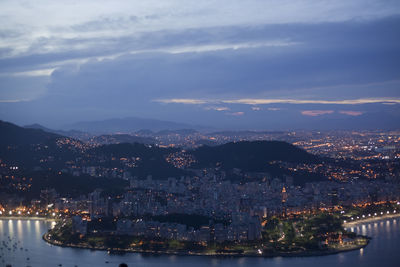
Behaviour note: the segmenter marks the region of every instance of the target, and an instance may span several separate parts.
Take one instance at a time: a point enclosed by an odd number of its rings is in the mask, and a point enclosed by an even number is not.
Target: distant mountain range
[[[226,171],[226,179],[238,182],[243,182],[244,176],[237,173],[267,173],[273,177],[279,177],[283,178],[287,175],[292,176],[295,184],[302,184],[313,181],[318,181],[325,178],[318,175],[310,174],[306,172],[293,172],[285,168],[281,168],[278,162],[305,163],[320,163],[324,160],[288,143],[279,141],[248,141],[234,142],[221,145],[209,144],[213,146],[204,145],[192,150],[186,150],[185,154],[191,155],[195,161],[188,169],[179,169],[165,159],[173,153],[181,152],[180,148],[166,148],[146,144],[151,143],[152,139],[143,137],[139,140],[134,136],[122,134],[118,135],[105,135],[96,137],[103,145],[90,148],[86,150],[76,149],[75,145],[68,142],[61,145],[55,142],[63,136],[40,129],[25,128],[6,122],[0,121],[0,159],[7,164],[16,164],[28,172],[39,169],[57,171],[66,169],[66,162],[75,162],[78,166],[82,164],[82,168],[89,166],[96,166],[100,168],[127,168],[131,175],[143,178],[151,175],[156,179],[165,179],[169,177],[176,177],[191,175],[192,169],[217,168]],[[126,167],[122,161],[114,159],[140,159],[132,163],[130,168]],[[252,181],[257,181],[258,176],[251,177]],[[45,187],[47,182],[43,181]]]
[[[195,156],[201,167],[215,166],[218,162],[230,168],[242,168],[247,169],[254,165],[261,164],[274,160],[292,162],[308,162],[315,161],[317,157],[295,146],[285,142],[279,141],[243,141],[239,142],[233,142],[221,145],[216,145],[212,142],[204,145],[196,149],[187,151]],[[52,130],[37,124],[21,127],[8,122],[0,121],[0,144],[5,145],[14,145],[41,144],[55,141],[59,138],[65,137],[59,133],[65,133],[65,131],[58,131]],[[94,137],[93,140],[106,145],[120,143],[134,143],[151,144],[156,143],[154,139],[146,137],[141,137],[125,134],[112,134],[110,135],[102,135]],[[184,129],[182,130],[170,130],[157,132],[160,134],[179,133],[194,133],[197,131]]]
[[[36,123],[34,124],[24,126],[24,128],[35,129],[39,129],[49,133],[52,133],[60,135],[65,136],[76,138],[81,138],[81,137],[86,135],[84,132],[75,130],[66,130],[68,131],[62,130],[58,130],[50,129],[46,127]]]
[[[62,129],[67,130],[77,130],[92,133],[100,134],[115,133],[119,132],[124,133],[130,133],[145,129],[153,131],[171,130],[175,130],[195,128],[202,127],[187,124],[153,119],[149,119],[133,117],[126,118],[117,118],[98,121],[88,121],[78,122],[73,124],[67,125]]]
[[[23,128],[16,125],[8,122],[0,121],[0,145],[22,145],[40,143],[45,143],[49,141],[55,140],[58,138],[62,137],[61,135],[43,130],[44,129]]]

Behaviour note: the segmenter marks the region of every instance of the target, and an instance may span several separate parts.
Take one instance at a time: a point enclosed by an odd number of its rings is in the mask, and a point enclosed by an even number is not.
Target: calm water
[[[13,267],[18,266],[46,267],[62,265],[63,266],[118,266],[122,261],[132,266],[255,266],[339,266],[343,267],[368,266],[400,266],[400,219],[396,218],[358,225],[352,229],[359,233],[373,237],[372,241],[365,249],[333,255],[314,257],[284,258],[280,257],[272,258],[223,258],[188,256],[148,256],[139,254],[109,255],[103,251],[94,251],[83,249],[64,248],[50,245],[43,241],[41,236],[53,223],[36,220],[0,220],[0,267],[11,263]],[[8,246],[3,246],[3,240]]]

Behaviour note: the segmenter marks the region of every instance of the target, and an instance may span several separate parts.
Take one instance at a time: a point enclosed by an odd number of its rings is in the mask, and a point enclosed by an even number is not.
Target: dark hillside
[[[248,141],[242,141],[244,142],[228,143],[223,145],[210,147],[211,146],[203,146],[197,149],[192,152],[198,162],[196,167],[211,167],[219,165],[224,169],[238,168],[247,171],[263,171],[268,169],[269,162],[274,161],[279,161],[301,163],[319,162],[319,158],[297,147],[285,142],[277,141],[256,141],[252,142]]]

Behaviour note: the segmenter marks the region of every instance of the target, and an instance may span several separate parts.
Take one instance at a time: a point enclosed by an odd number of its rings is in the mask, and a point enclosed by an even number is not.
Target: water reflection
[[[19,237],[22,237],[23,235],[24,229],[23,229],[21,220],[17,220],[17,229],[16,231]]]
[[[34,232],[36,236],[35,238],[39,238],[41,237],[40,222],[37,220],[36,219],[34,225],[35,229]]]
[[[8,220],[8,230],[11,236],[12,234],[13,236],[14,230],[13,232],[14,227],[13,226],[13,221],[12,220]]]
[[[27,223],[27,227],[26,227],[28,234],[31,232],[31,222],[29,218],[26,223]]]
[[[339,263],[343,263],[343,262],[345,258],[344,254],[343,253],[339,253],[341,254],[338,254],[338,259]]]
[[[367,230],[365,225],[363,224],[361,228],[361,233],[362,235],[366,235]]]
[[[247,258],[239,258],[238,260],[238,264],[242,266],[244,266],[245,262],[245,259]]]
[[[211,261],[211,265],[214,266],[218,266],[219,262],[216,258],[213,258]]]

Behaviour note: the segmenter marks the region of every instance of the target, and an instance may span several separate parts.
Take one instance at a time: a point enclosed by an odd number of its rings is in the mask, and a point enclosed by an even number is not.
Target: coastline
[[[25,216],[0,216],[0,220],[32,220],[49,221],[56,221],[56,219],[52,218],[41,217],[31,216],[33,217]]]
[[[301,257],[322,256],[331,255],[340,253],[344,252],[348,252],[361,249],[365,247],[369,244],[370,238],[366,237],[367,243],[363,245],[358,245],[347,248],[341,249],[314,250],[312,251],[288,252],[276,252],[268,254],[250,253],[220,253],[212,252],[214,253],[199,252],[187,251],[189,252],[175,251],[151,251],[147,250],[130,248],[131,249],[112,248],[112,249],[104,247],[94,247],[82,244],[66,244],[56,240],[54,240],[49,237],[49,233],[45,233],[42,237],[44,241],[52,245],[63,247],[75,248],[80,249],[85,249],[105,251],[112,253],[138,253],[152,255],[166,255],[189,256],[196,256],[219,257],[263,257],[267,258],[278,257]]]
[[[260,254],[256,252],[249,253],[249,252],[240,253],[234,252],[230,253],[202,252],[187,251],[187,252],[169,250],[163,251],[152,251],[135,248],[129,248],[125,249],[119,248],[94,247],[84,244],[66,244],[56,240],[51,239],[47,231],[42,237],[43,240],[48,243],[56,246],[83,249],[108,251],[111,253],[139,253],[151,255],[168,255],[191,256],[225,257],[298,257],[321,256],[336,254],[344,252],[348,252],[361,249],[367,246],[370,242],[370,238],[366,236],[368,242],[364,245],[356,245],[347,248],[339,249],[316,250],[292,252],[275,252],[267,254]],[[372,217],[342,224],[345,228],[354,226],[354,225],[382,220],[400,217],[400,214],[390,214],[377,217]],[[11,216],[1,216],[0,220],[36,220],[53,222],[57,219],[43,217]]]
[[[346,227],[351,227],[355,225],[372,222],[388,219],[396,218],[400,217],[400,213],[395,213],[397,214],[387,214],[380,216],[369,217],[364,219],[360,219],[353,221],[344,223],[343,225],[346,229]]]

